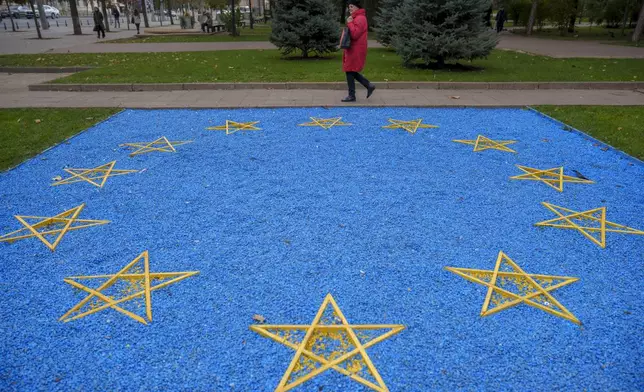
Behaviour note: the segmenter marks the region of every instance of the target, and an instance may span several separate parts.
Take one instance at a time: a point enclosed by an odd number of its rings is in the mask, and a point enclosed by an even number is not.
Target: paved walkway
[[[100,43],[92,33],[90,27],[83,26],[86,35],[73,37],[67,29],[51,29],[44,33],[47,40],[36,40],[34,31],[12,33],[12,32],[1,33],[0,44],[0,53],[4,54],[15,53],[117,53],[212,51],[246,49],[276,49],[270,42],[220,42],[168,43],[136,43],[132,44]],[[498,49],[514,50],[560,58],[585,57],[618,58],[644,58],[644,48],[604,44],[590,41],[572,41],[532,38],[506,33],[502,33]],[[108,33],[108,39],[114,39],[135,36],[135,30],[126,30],[124,25],[122,30]],[[369,41],[370,47],[381,47],[376,41]]]
[[[0,74],[0,107],[115,107],[138,108],[217,108],[315,106],[343,106],[340,100],[344,95],[344,91],[332,90],[240,90],[141,92],[49,92],[27,91],[27,85],[35,83],[40,83],[65,75],[57,74]],[[561,105],[644,105],[644,91],[583,90],[428,90],[379,90],[368,100],[363,98],[364,91],[360,91],[359,96],[360,100],[354,105],[365,106],[465,106],[488,107],[508,106],[517,107],[546,104]]]

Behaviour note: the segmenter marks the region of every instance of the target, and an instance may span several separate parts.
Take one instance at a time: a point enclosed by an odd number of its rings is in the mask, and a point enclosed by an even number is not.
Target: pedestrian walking
[[[119,29],[120,27],[120,12],[117,6],[115,5],[112,10],[112,14],[114,18],[114,28],[117,28],[117,24]]]
[[[208,33],[211,33],[213,29],[213,20],[212,15],[209,11],[207,14],[206,27]]]
[[[201,26],[201,30],[205,33],[206,32],[207,22],[208,16],[207,18],[207,14],[204,10],[199,17],[198,20]]]
[[[359,73],[364,69],[367,53],[367,37],[368,25],[365,10],[362,8],[359,0],[348,0],[348,6],[350,15],[347,19],[346,25],[350,35],[350,47],[343,52],[343,70],[346,74],[349,95],[341,101],[344,102],[356,102],[355,89],[355,82],[356,80],[367,89],[367,98],[371,97],[376,87],[368,81],[364,76]]]
[[[134,25],[135,24],[137,31],[137,35],[140,34],[140,28],[141,18],[138,9],[134,9],[133,15],[131,21]]]
[[[94,23],[95,24],[94,29],[97,33],[97,38],[101,39],[101,34],[102,32],[102,37],[105,38],[104,17],[102,13],[100,12],[98,7],[96,7],[95,6],[93,15]]]
[[[506,12],[503,7],[497,12],[496,17],[496,29],[497,33],[499,33],[503,30],[505,21],[507,20],[507,16]]]

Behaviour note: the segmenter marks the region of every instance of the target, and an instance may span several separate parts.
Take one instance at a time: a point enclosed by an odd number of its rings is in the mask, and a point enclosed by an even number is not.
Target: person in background
[[[134,9],[133,15],[131,21],[134,25],[135,24],[137,31],[137,35],[140,34],[140,28],[141,18],[138,9]]]
[[[112,14],[114,18],[114,28],[117,28],[117,24],[119,29],[120,27],[120,13],[118,7],[115,5],[114,5],[112,10]]]
[[[202,32],[206,32],[207,20],[208,19],[207,14],[204,10],[200,15],[198,19],[199,24],[200,22]]]
[[[93,18],[95,26],[94,29],[97,33],[98,38],[100,39],[101,38],[101,34],[102,32],[102,37],[105,38],[104,17],[102,13],[100,12],[98,7],[94,8]]]
[[[368,25],[365,10],[362,8],[359,0],[348,0],[348,6],[350,15],[347,19],[346,25],[349,30],[351,40],[350,47],[343,52],[343,70],[346,74],[349,95],[341,102],[356,102],[355,89],[355,80],[358,80],[367,90],[367,99],[371,96],[375,90],[375,86],[359,73],[363,70],[365,64],[367,53],[367,37]]]
[[[206,26],[207,24],[206,28],[208,33],[211,33],[213,28],[213,20],[212,15],[209,11],[206,15],[207,15]]]
[[[496,17],[496,29],[497,33],[499,33],[503,30],[505,21],[507,20],[507,16],[505,11],[503,7],[497,12]]]

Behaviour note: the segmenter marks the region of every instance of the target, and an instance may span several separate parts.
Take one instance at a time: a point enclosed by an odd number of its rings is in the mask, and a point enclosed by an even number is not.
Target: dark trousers
[[[501,33],[499,32],[503,31],[504,25],[504,21],[497,21],[496,25],[496,29],[497,33]]]
[[[370,83],[364,76],[357,72],[346,72],[347,84],[348,84],[349,96],[355,97],[355,80],[356,80],[367,89],[370,85]]]
[[[141,33],[140,32],[140,22],[139,24],[135,24],[137,30],[137,34]]]
[[[100,38],[102,33],[103,38],[105,38],[105,31],[103,27],[104,26],[98,25],[97,28],[97,34],[98,38]]]

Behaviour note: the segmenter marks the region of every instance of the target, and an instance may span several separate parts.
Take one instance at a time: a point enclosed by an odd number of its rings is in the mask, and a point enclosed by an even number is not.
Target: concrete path
[[[247,49],[276,49],[270,42],[217,42],[173,43],[146,43],[120,44],[100,43],[92,33],[91,26],[83,26],[85,35],[81,36],[73,36],[67,29],[51,29],[44,33],[46,40],[35,39],[36,33],[32,31],[15,33],[7,32],[1,34],[0,43],[0,54],[21,53],[115,53],[211,51]],[[507,33],[502,33],[498,49],[514,50],[560,58],[585,57],[618,58],[644,58],[644,48],[604,44],[591,41],[572,41],[531,38]],[[108,33],[108,40],[113,39],[131,37],[135,35],[135,30],[125,30],[124,26],[120,31]],[[370,41],[369,45],[373,48],[381,46],[375,41]]]
[[[17,107],[113,107],[136,108],[227,108],[246,107],[343,106],[340,100],[345,95],[343,91],[333,90],[242,90],[139,92],[48,92],[28,91],[26,86],[33,83],[41,83],[61,76],[61,74],[26,74],[16,75],[0,74],[0,107],[6,108]],[[350,105],[367,106],[432,106],[517,107],[546,104],[559,105],[644,105],[644,91],[584,90],[516,90],[511,91],[495,90],[378,90],[369,100],[363,99],[364,91],[359,91],[359,102]]]

